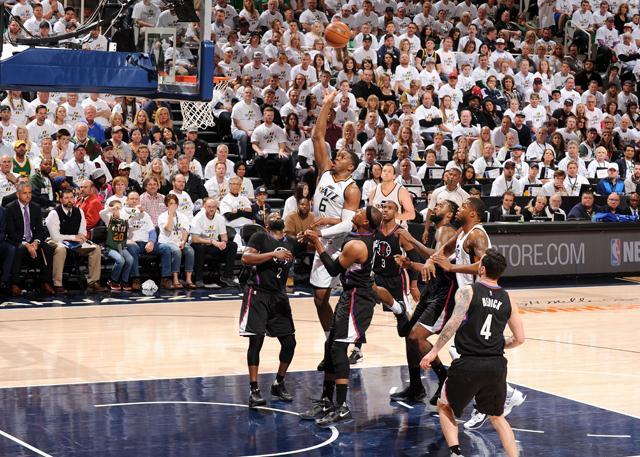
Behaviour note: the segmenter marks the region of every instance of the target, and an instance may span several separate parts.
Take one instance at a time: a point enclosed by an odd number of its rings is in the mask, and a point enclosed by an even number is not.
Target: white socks
[[[390,308],[393,313],[396,314],[401,314],[404,312],[402,307],[395,299],[393,303],[393,304]]]

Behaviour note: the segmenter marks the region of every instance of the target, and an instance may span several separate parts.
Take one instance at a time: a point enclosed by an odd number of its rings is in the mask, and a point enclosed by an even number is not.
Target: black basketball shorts
[[[289,300],[285,293],[258,290],[251,286],[246,286],[240,313],[239,332],[241,336],[262,335],[276,337],[289,335],[295,332]]]
[[[332,327],[333,336],[333,340],[339,342],[354,343],[358,342],[362,343],[366,342],[365,334],[370,324],[372,319],[377,297],[373,290],[369,287],[363,288],[356,287],[351,289],[344,290],[335,308]]]
[[[440,397],[450,405],[456,417],[460,417],[465,407],[475,398],[475,408],[480,412],[492,416],[499,416],[503,414],[506,397],[507,381],[507,360],[503,356],[481,357],[462,356],[452,362]]]

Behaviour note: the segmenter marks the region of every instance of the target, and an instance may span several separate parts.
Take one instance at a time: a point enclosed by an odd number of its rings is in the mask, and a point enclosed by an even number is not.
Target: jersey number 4
[[[492,316],[493,315],[489,314],[486,319],[480,331],[480,335],[484,337],[486,341],[487,340],[491,337],[491,330]]]

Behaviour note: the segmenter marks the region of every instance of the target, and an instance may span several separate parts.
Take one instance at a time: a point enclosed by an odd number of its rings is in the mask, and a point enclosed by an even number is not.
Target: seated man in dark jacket
[[[520,215],[521,210],[520,206],[514,205],[515,198],[515,194],[511,191],[506,191],[503,195],[502,204],[494,207],[491,207],[489,211],[490,215],[490,222],[496,222],[501,221],[503,215]]]
[[[593,191],[589,189],[584,191],[581,196],[581,202],[573,206],[570,211],[567,217],[568,220],[591,220],[594,213],[594,195]]]
[[[41,207],[32,201],[32,185],[27,182],[20,182],[17,187],[17,199],[9,204],[6,209],[6,232],[7,240],[16,250],[13,264],[11,293],[14,297],[22,295],[22,291],[17,282],[20,277],[21,269],[23,261],[30,260],[35,263],[40,271],[40,281],[42,293],[48,296],[55,294],[52,285],[52,261],[53,249],[44,241],[45,235]]]

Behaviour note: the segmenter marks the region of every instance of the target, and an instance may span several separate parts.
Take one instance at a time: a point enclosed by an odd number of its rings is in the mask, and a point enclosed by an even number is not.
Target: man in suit
[[[104,292],[104,288],[99,283],[101,271],[101,251],[100,246],[87,243],[87,234],[86,219],[82,210],[74,206],[74,192],[70,189],[66,189],[61,192],[60,200],[61,204],[49,213],[45,221],[51,239],[49,245],[54,249],[53,258],[53,283],[56,294],[63,294],[67,292],[63,286],[62,281],[64,266],[67,254],[68,244],[73,248],[78,255],[88,257],[88,266],[87,289],[94,292]]]
[[[501,221],[503,215],[520,215],[521,208],[514,204],[515,199],[515,195],[513,191],[506,191],[503,195],[502,204],[490,208],[490,221],[495,222]]]
[[[32,185],[28,182],[20,182],[17,187],[17,200],[10,203],[6,208],[7,216],[6,230],[8,242],[16,248],[12,274],[11,296],[22,296],[22,290],[17,284],[23,261],[30,260],[35,263],[40,271],[40,280],[42,293],[47,296],[52,296],[55,292],[51,284],[52,280],[52,263],[53,249],[44,241],[45,233],[43,223],[41,207],[32,201]]]

